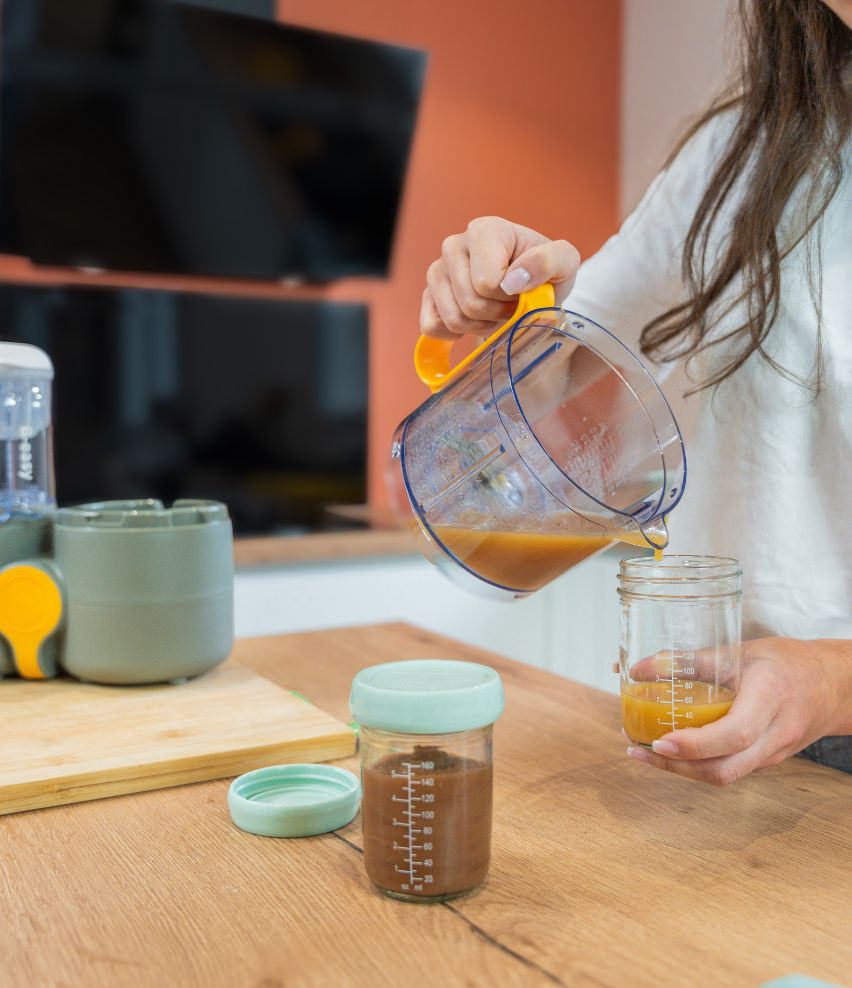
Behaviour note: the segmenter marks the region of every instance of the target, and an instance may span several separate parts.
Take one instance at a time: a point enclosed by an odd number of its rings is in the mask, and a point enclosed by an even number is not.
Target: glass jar
[[[417,660],[377,665],[361,671],[354,679],[350,701],[352,714],[360,726],[364,860],[369,879],[384,893],[403,900],[444,901],[469,893],[485,880],[490,862],[493,781],[492,742],[493,725],[503,710],[503,688],[497,672],[483,665],[459,661]]]
[[[620,685],[623,726],[632,743],[646,747],[672,731],[706,724],[725,716],[738,692],[740,679],[741,612],[741,567],[737,560],[727,558],[669,555],[659,560],[645,556],[621,561],[618,591],[621,603]]]

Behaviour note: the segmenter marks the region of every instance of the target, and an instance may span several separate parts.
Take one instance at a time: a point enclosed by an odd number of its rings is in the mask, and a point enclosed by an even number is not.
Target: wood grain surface
[[[852,778],[797,759],[719,791],[651,770],[626,758],[615,698],[401,624],[242,641],[236,656],[261,674],[299,689],[330,714],[345,720],[350,677],[362,666],[391,659],[448,656],[488,661],[501,671],[507,690],[507,711],[496,729],[494,855],[488,884],[472,897],[444,905],[400,904],[373,891],[363,872],[359,821],[334,835],[289,841],[250,837],[231,826],[225,802],[227,783],[215,782],[0,818],[0,985],[98,988],[196,986],[208,988],[337,988],[341,986],[550,986],[633,988],[748,988],[795,971],[847,986],[852,972]]]
[[[65,678],[42,682],[8,679],[0,683],[0,815],[224,777],[279,762],[324,761],[352,753],[356,742],[348,726],[237,662],[229,661],[203,676],[182,684],[124,687],[93,685]]]

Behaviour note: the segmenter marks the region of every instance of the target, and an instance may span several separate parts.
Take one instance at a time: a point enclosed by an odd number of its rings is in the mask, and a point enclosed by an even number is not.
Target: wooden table
[[[225,780],[0,818],[0,986],[99,988],[203,986],[207,988],[338,988],[342,986],[605,986],[635,988],[750,986],[793,971],[848,985],[852,976],[852,778],[796,759],[721,791],[699,786],[626,759],[614,697],[406,626],[388,625],[240,642],[236,656],[257,671],[301,692],[334,715],[346,718],[349,681],[358,669],[373,662],[408,657],[460,657],[484,660],[499,668],[507,689],[507,711],[495,734],[496,793],[493,864],[489,882],[477,895],[445,905],[408,905],[389,900],[372,890],[363,872],[359,822],[336,834],[291,841],[252,837],[233,828],[227,813]]]

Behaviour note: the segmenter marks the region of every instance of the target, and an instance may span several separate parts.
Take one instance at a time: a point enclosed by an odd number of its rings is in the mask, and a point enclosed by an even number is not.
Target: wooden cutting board
[[[316,762],[345,757],[355,750],[355,734],[343,723],[231,659],[205,675],[183,684],[127,687],[101,686],[63,679],[40,682],[9,679],[0,682],[0,815],[235,775],[255,768],[283,762]]]

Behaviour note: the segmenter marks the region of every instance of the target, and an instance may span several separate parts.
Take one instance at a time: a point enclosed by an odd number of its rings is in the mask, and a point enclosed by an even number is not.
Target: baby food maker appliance
[[[61,670],[88,681],[119,684],[171,681],[201,674],[226,659],[233,640],[233,561],[230,519],[225,505],[203,500],[178,500],[169,508],[153,499],[79,505],[56,510],[52,456],[51,411],[52,363],[46,354],[33,346],[0,342],[0,677],[16,674],[34,680],[52,678]]]
[[[554,306],[553,286],[547,284],[522,295],[513,317],[464,360],[450,368],[451,343],[421,336],[415,350],[416,372],[435,393],[400,424],[393,438],[389,484],[393,505],[407,516],[426,556],[456,582],[505,600],[528,595],[581,560],[618,540],[663,549],[668,539],[664,519],[683,496],[687,464],[681,434],[668,402],[643,363],[609,331],[583,315]]]

